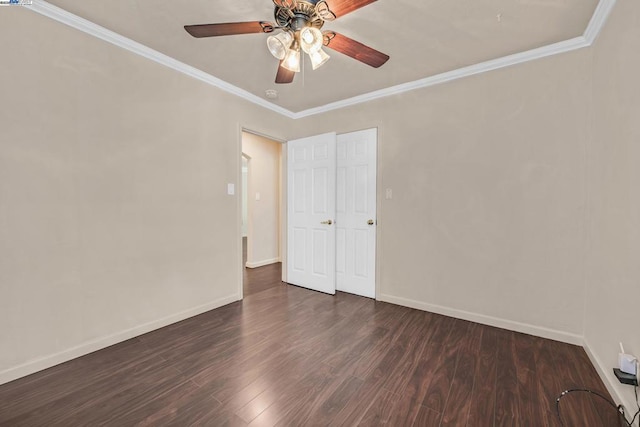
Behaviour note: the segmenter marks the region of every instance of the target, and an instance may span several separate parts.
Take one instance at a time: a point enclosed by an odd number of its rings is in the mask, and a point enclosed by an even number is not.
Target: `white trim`
[[[635,402],[631,399],[624,398],[618,391],[620,384],[615,376],[613,375],[611,367],[605,366],[592,350],[586,338],[584,338],[582,345],[590,360],[603,382],[609,393],[616,403],[620,403],[624,406],[627,417],[634,414],[637,409]],[[640,419],[636,422],[640,425]]]
[[[280,262],[280,258],[274,258],[272,259],[264,260],[256,262],[246,262],[246,267],[249,268],[256,268]]]
[[[69,349],[34,360],[25,363],[0,372],[0,385],[37,372],[76,358],[161,328],[223,306],[238,300],[238,294],[234,294],[187,310],[122,331],[106,336],[94,339]]]
[[[589,46],[585,38],[581,36],[542,47],[457,69],[422,79],[390,87],[332,103],[295,113],[295,119],[314,115],[382,98],[432,86],[437,85],[478,74],[558,54],[567,52]]]
[[[575,345],[583,345],[583,337],[579,335],[538,326],[523,323],[481,314],[456,309],[390,295],[384,294],[379,296],[378,300],[407,307],[439,314],[491,326],[563,342]]]
[[[117,46],[168,67],[255,104],[290,118],[293,118],[293,112],[263,99],[243,89],[239,88],[209,74],[123,36],[53,5],[43,0],[34,0],[33,5],[25,7],[33,11]]]
[[[418,80],[382,89],[295,113],[213,76],[91,22],[50,4],[43,0],[34,0],[33,5],[25,7],[50,18],[137,54],[204,82],[260,106],[292,119],[299,119],[398,94],[440,84],[478,74],[518,64],[591,46],[604,26],[616,0],[600,0],[589,23],[584,35],[564,41],[465,67]]]
[[[593,44],[597,38],[606,23],[607,19],[616,3],[616,0],[600,0],[588,25],[584,33],[584,36],[587,41],[589,46]]]
[[[248,183],[249,163],[250,157],[243,153],[243,132],[242,127],[238,122],[237,149],[238,163],[240,167],[240,171],[237,175],[236,179],[239,184],[238,196],[236,198],[236,207],[237,211],[236,218],[236,232],[240,239],[236,239],[237,245],[237,279],[237,293],[239,301],[244,299],[244,271],[243,264],[244,240],[245,236],[248,232],[248,218],[249,211],[247,205],[247,222],[246,227],[243,231],[243,226],[244,214],[243,210],[244,200],[249,200],[245,193],[245,183],[248,191]],[[245,182],[243,162],[246,158],[247,161],[246,182]]]

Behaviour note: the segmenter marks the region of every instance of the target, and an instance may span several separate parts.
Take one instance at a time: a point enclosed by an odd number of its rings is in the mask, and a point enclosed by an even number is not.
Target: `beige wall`
[[[587,272],[588,281],[585,332],[586,342],[631,412],[635,410],[633,387],[618,384],[611,371],[617,364],[618,342],[623,341],[626,351],[640,356],[640,194],[640,4],[636,1],[619,0],[602,34],[594,46],[593,89],[593,135],[588,149],[589,171],[589,205],[590,209]]]
[[[0,97],[3,109],[0,119],[0,383],[49,365],[240,298],[239,198],[226,195],[226,183],[240,184],[240,131],[242,127],[283,138],[285,119],[197,81],[22,8],[3,8],[0,18]]]
[[[379,127],[379,198],[390,187],[393,191],[393,200],[379,200],[378,298],[386,300],[573,342],[580,342],[583,329],[586,172],[585,147],[589,132],[585,125],[590,97],[590,52],[581,50],[349,108],[296,122],[299,136],[331,130],[342,132],[373,127]]]
[[[248,196],[248,233],[247,266],[252,268],[280,261],[279,243],[280,237],[280,159],[282,144],[255,134],[243,132],[242,137],[242,151],[249,157]],[[260,193],[260,200],[256,199],[256,193]]]

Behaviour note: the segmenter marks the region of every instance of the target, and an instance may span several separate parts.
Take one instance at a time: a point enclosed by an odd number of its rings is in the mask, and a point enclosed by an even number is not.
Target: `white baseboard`
[[[627,417],[628,418],[634,414],[637,409],[635,402],[631,399],[627,399],[619,393],[618,388],[620,384],[614,374],[613,375],[612,367],[605,366],[592,350],[586,338],[584,338],[582,345],[590,360],[603,382],[609,393],[616,403],[624,406]],[[640,419],[634,424],[640,426]]]
[[[575,345],[583,345],[583,337],[579,335],[537,326],[475,313],[427,303],[420,301],[393,296],[392,295],[380,294],[378,300],[421,310],[470,321],[482,324],[496,327],[563,342]]]
[[[280,258],[272,258],[274,259],[270,259],[257,262],[246,262],[246,264],[245,264],[247,268],[256,268],[280,262]]]
[[[0,372],[0,385],[37,372],[90,353],[127,340],[169,325],[189,318],[223,306],[238,300],[238,296],[234,294],[166,317],[156,320],[113,334],[86,342],[82,344],[60,352],[34,360],[25,363]]]

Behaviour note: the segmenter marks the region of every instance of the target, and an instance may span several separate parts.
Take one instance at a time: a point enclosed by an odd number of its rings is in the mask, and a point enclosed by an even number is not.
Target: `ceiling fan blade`
[[[243,34],[262,33],[271,33],[274,29],[274,24],[262,21],[252,21],[248,22],[226,23],[190,25],[184,26],[185,30],[191,35],[196,38],[222,36]]]
[[[325,42],[325,46],[373,67],[378,68],[388,61],[390,57],[387,55],[352,39],[338,33],[329,31],[323,33]]]
[[[282,64],[283,61],[280,61],[280,64],[277,73],[275,83],[280,84],[285,84],[292,83],[295,75],[295,72],[289,70],[283,67]]]
[[[336,17],[340,17],[365,6],[372,3],[377,0],[326,0],[327,3],[330,9]]]

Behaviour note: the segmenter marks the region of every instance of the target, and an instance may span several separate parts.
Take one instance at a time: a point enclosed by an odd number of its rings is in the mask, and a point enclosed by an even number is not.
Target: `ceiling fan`
[[[292,82],[296,72],[300,72],[301,50],[309,56],[314,70],[325,63],[329,58],[328,54],[322,50],[323,45],[373,67],[378,68],[388,61],[389,56],[348,37],[333,31],[320,31],[325,22],[330,21],[372,3],[377,0],[272,0],[275,5],[274,17],[276,22],[258,21],[189,25],[184,27],[189,34],[197,38],[256,33],[272,33],[276,30],[283,30],[277,34],[269,36],[267,40],[267,46],[272,55],[280,60],[275,82],[283,84]]]

